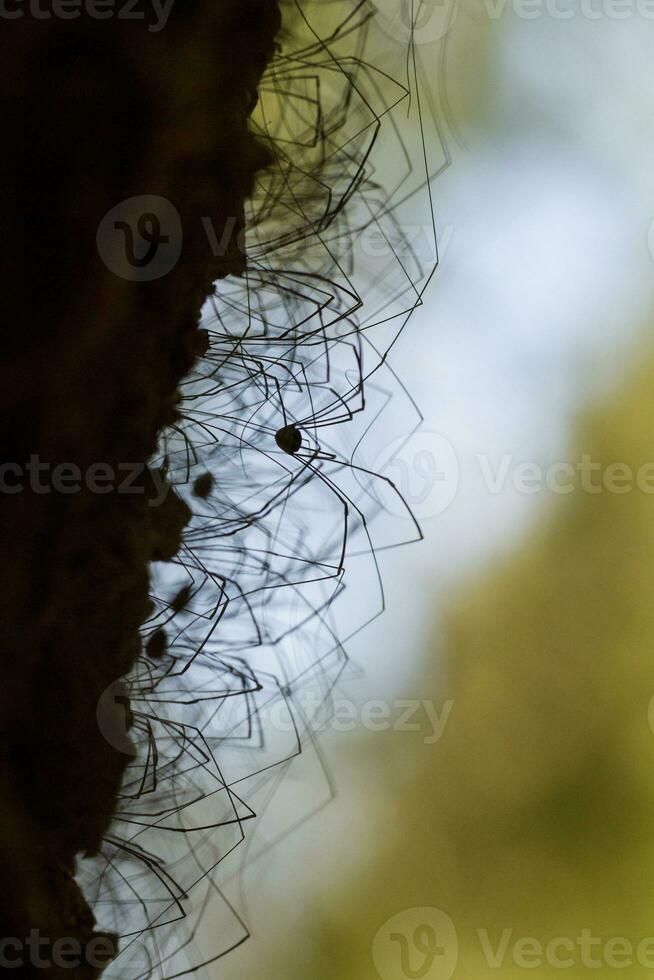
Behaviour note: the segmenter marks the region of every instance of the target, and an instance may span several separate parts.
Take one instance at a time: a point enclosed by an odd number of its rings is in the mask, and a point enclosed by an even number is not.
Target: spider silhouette
[[[299,451],[302,446],[302,434],[296,426],[291,424],[284,426],[277,431],[275,435],[275,440],[279,448],[289,455],[294,455]]]

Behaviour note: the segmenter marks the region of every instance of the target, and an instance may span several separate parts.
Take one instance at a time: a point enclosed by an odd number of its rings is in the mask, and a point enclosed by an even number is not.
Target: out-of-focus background
[[[348,646],[360,676],[343,682],[340,720],[321,736],[321,751],[338,788],[336,799],[245,871],[243,902],[253,939],[211,968],[227,980],[389,980],[539,976],[650,976],[654,970],[654,591],[654,210],[654,6],[646,0],[460,0],[456,6],[426,2],[416,47],[451,154],[451,166],[434,182],[441,264],[424,304],[394,350],[393,365],[421,407],[426,424],[402,451],[394,473],[423,526],[425,543],[382,556],[388,611]],[[383,0],[384,24],[401,0]],[[385,44],[402,43],[389,28]]]

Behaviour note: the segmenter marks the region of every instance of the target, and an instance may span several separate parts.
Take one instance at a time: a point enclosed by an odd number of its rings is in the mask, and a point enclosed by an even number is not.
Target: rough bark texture
[[[160,430],[176,418],[177,386],[203,348],[204,338],[197,328],[200,308],[216,279],[242,271],[243,259],[235,246],[223,259],[212,256],[199,218],[210,215],[218,228],[238,214],[267,155],[248,132],[247,119],[279,25],[276,0],[224,0],[208,3],[177,0],[165,29],[151,34],[143,21],[35,19],[29,16],[1,23],[0,70],[4,149],[0,159],[0,223],[2,227],[4,336],[0,372],[2,459],[24,467],[34,453],[49,464],[137,463],[152,456]],[[83,942],[94,932],[93,916],[72,879],[76,855],[97,850],[112,814],[126,756],[109,746],[97,727],[96,710],[101,692],[130,669],[140,652],[139,627],[148,612],[148,561],[175,555],[187,507],[170,492],[162,506],[148,507],[148,495],[35,493],[28,485],[21,493],[0,495],[0,537],[4,551],[0,705],[0,856],[1,936],[27,937],[32,927],[51,938],[76,936]],[[141,194],[161,195],[175,204],[185,230],[182,257],[173,271],[154,282],[132,283],[115,276],[100,260],[95,235],[103,215],[123,200]],[[65,976],[94,976],[92,968],[62,972]],[[13,975],[31,976],[27,965]]]

